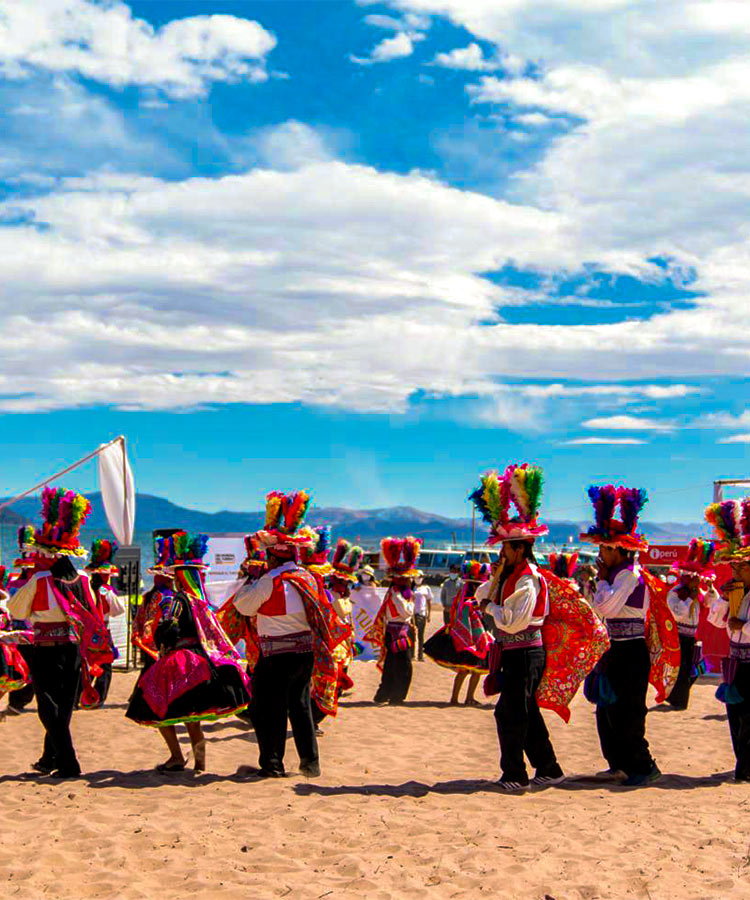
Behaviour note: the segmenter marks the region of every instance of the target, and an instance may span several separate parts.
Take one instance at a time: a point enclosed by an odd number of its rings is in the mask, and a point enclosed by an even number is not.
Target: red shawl
[[[651,666],[649,680],[656,690],[656,699],[658,703],[664,702],[675,684],[679,670],[681,657],[678,631],[676,622],[667,602],[668,586],[642,567],[641,572],[650,594],[649,607],[645,623],[645,637],[651,657]]]
[[[536,694],[539,706],[555,711],[567,723],[570,718],[569,705],[583,681],[609,647],[609,639],[605,627],[575,586],[545,568],[541,572],[548,583],[550,610],[542,629],[542,636],[546,654],[546,664],[544,673]]]

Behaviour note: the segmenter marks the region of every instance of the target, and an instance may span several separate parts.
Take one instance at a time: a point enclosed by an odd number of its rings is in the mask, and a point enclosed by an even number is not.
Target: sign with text
[[[684,559],[688,551],[688,545],[650,545],[648,550],[639,554],[639,561],[647,566],[665,566],[669,567],[678,561]]]

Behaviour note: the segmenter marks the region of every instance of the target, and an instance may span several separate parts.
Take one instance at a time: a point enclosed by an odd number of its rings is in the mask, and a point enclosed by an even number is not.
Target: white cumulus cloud
[[[133,16],[130,7],[123,2],[96,3],[91,0],[0,0],[0,72],[7,78],[24,78],[38,71],[77,75],[117,87],[132,85],[157,88],[174,97],[188,97],[204,94],[212,82],[238,80],[265,81],[268,77],[265,65],[266,56],[276,45],[276,38],[258,22],[229,15],[204,15],[175,19],[158,28]]]

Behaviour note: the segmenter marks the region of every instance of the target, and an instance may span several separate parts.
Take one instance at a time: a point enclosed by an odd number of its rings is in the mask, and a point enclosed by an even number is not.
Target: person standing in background
[[[424,661],[424,646],[426,625],[431,619],[432,603],[434,598],[432,590],[428,585],[424,584],[424,573],[418,569],[414,581],[413,597],[414,601],[414,620],[416,631],[416,648],[418,661]],[[411,650],[412,659],[414,659],[415,647],[413,646]]]
[[[443,583],[440,590],[440,598],[443,614],[443,620],[445,625],[449,625],[451,611],[454,601],[461,589],[462,585],[459,575],[459,566],[453,563],[449,568],[449,576]]]
[[[111,578],[120,572],[114,564],[114,558],[118,548],[116,542],[104,539],[95,539],[92,544],[89,561],[84,570],[90,575],[92,592],[107,629],[111,642],[111,632],[109,626],[111,616],[121,616],[125,611],[125,605],[111,585]],[[108,695],[112,676],[112,663],[105,663],[101,665],[102,673],[95,679],[94,686],[100,698],[99,706],[103,705]],[[119,655],[113,644],[113,653],[115,660]]]

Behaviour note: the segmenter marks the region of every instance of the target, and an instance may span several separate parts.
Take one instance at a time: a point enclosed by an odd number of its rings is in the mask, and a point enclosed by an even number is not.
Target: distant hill
[[[331,524],[335,536],[340,535],[372,545],[384,536],[410,534],[423,538],[426,544],[471,541],[471,520],[466,518],[450,518],[404,506],[364,510],[356,510],[339,507],[312,509],[309,518],[311,524]],[[247,533],[258,529],[263,523],[264,513],[260,511],[243,512],[226,510],[212,513],[182,507],[166,499],[147,494],[138,494],[136,502],[136,524],[139,543],[146,543],[150,532],[157,528],[176,528],[211,533]],[[648,539],[656,543],[681,543],[704,530],[705,526],[691,523],[646,523],[642,527]],[[26,498],[0,514],[4,541],[11,530],[24,522],[36,522],[39,514],[39,498]],[[85,539],[109,531],[100,493],[96,492],[88,495],[92,505],[92,512],[86,524]],[[549,541],[558,544],[578,539],[578,535],[589,523],[568,521],[548,522],[550,529]],[[476,531],[477,541],[483,540],[487,533],[486,527],[478,521]]]

